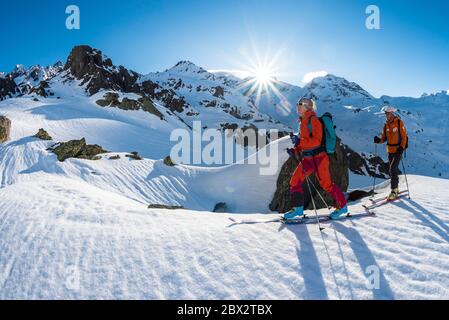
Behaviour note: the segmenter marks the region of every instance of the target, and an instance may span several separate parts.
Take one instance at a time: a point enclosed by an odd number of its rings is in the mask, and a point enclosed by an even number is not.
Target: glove
[[[300,138],[296,135],[292,135],[291,138],[292,143],[296,148],[297,144],[298,146],[300,142]]]
[[[397,153],[402,154],[404,150],[402,146],[399,146],[397,149]]]
[[[290,157],[295,157],[295,150],[293,148],[289,148],[288,150],[287,148],[287,152]]]
[[[375,136],[374,139],[374,143],[378,144],[381,143],[381,139],[377,136]]]

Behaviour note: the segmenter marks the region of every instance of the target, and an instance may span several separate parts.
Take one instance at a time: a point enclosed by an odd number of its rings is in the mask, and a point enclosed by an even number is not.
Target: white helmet
[[[384,106],[381,110],[382,112],[387,113],[394,113],[398,110],[395,107],[391,106]]]

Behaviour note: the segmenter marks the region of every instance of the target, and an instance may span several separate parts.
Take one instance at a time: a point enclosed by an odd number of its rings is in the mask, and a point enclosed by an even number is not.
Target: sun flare
[[[272,72],[269,68],[265,67],[260,67],[255,70],[253,77],[256,81],[257,84],[262,86],[266,86],[270,83],[274,82],[275,78]]]
[[[237,67],[234,70],[235,74],[242,79],[238,87],[246,96],[250,97],[255,106],[259,106],[262,99],[270,99],[277,98],[280,104],[285,104],[286,99],[281,92],[282,83],[276,79],[286,74],[280,71],[286,69],[284,62],[288,60],[283,56],[285,46],[281,44],[276,46],[276,51],[271,50],[271,45],[266,46],[265,50],[261,50],[255,45],[254,41],[250,41],[251,45],[250,50],[243,49],[240,51],[242,55],[241,59],[235,62]]]

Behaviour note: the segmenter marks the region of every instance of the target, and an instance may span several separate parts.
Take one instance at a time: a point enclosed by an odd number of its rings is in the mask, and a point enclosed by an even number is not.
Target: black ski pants
[[[388,154],[389,164],[389,171],[391,179],[391,189],[394,189],[398,188],[399,182],[399,176],[400,172],[399,168],[400,162],[402,158],[402,152],[397,152],[399,153],[390,153]]]

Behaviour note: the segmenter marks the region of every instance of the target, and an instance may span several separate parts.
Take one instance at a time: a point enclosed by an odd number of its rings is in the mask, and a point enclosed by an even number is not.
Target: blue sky
[[[278,57],[275,64],[277,78],[301,86],[305,74],[318,71],[326,71],[356,82],[376,96],[383,94],[413,96],[449,89],[449,25],[448,21],[449,1],[444,0],[416,1],[382,0],[369,1],[293,0],[158,0],[104,0],[86,1],[23,0],[19,1],[0,1],[1,46],[0,55],[0,71],[10,71],[16,63],[49,65],[58,60],[65,61],[70,50],[75,44],[87,44],[100,49],[115,62],[142,73],[165,70],[180,60],[189,60],[207,69],[241,69],[260,57]],[[70,4],[77,4],[81,11],[81,29],[69,31],[65,27],[65,7]],[[380,7],[381,30],[369,30],[365,28],[365,9],[370,3]]]

